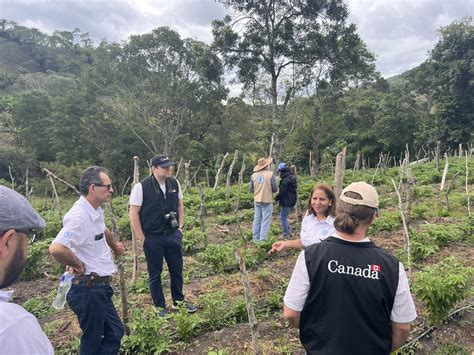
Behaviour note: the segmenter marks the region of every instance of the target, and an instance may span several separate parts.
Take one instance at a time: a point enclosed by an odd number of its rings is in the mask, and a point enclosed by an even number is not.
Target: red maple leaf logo
[[[378,265],[372,264],[371,266],[371,270],[374,271],[380,272],[381,270],[381,269],[380,265]]]

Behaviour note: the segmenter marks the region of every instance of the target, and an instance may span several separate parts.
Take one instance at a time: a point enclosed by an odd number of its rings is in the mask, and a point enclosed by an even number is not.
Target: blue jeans
[[[288,238],[291,236],[291,232],[290,227],[288,221],[288,216],[292,209],[292,207],[286,207],[280,206],[280,218],[283,231],[283,236]]]
[[[80,345],[80,355],[99,354],[117,354],[120,347],[121,340],[124,334],[124,328],[112,301],[113,290],[109,284],[102,283],[94,284],[89,288],[84,284],[86,283],[82,282],[77,285],[73,284],[67,296],[67,302],[73,312],[77,315],[80,326],[83,332]]]
[[[146,258],[149,277],[149,286],[153,301],[156,307],[166,308],[165,298],[163,292],[161,279],[161,275],[163,267],[163,257],[166,261],[168,266],[170,278],[170,284],[172,299],[174,303],[184,301],[183,288],[183,278],[182,274],[183,270],[182,234],[178,229],[174,233],[167,235],[145,234],[145,240],[143,246]]]
[[[273,209],[273,203],[268,203],[254,202],[255,210],[254,218],[253,223],[253,240],[257,241],[258,240],[262,241],[267,239],[267,235],[270,228],[271,221]]]

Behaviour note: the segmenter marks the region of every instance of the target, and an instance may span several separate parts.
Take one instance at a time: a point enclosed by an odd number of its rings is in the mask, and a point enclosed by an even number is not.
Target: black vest
[[[372,242],[349,242],[334,237],[330,237],[320,243],[312,245],[305,249],[305,257],[310,283],[310,287],[300,320],[300,340],[308,353],[339,355],[346,354],[390,354],[392,339],[390,317],[399,280],[399,262],[391,255],[378,247]]]
[[[151,175],[141,181],[143,192],[143,202],[139,214],[141,226],[144,233],[163,234],[168,234],[176,230],[171,225],[170,221],[165,218],[165,215],[170,212],[176,212],[178,215],[179,198],[178,200],[179,188],[178,181],[173,178],[168,178],[166,181],[166,198],[161,189],[158,182],[153,175]],[[177,216],[177,220],[179,221],[179,216]]]

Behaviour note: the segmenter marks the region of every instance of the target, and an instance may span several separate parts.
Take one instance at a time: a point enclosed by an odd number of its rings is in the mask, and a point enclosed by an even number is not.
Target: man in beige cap
[[[337,214],[334,223],[337,232],[320,243],[309,246],[299,256],[284,298],[284,317],[294,326],[298,328],[301,342],[308,353],[329,354],[388,354],[404,344],[410,333],[410,325],[416,317],[416,311],[403,265],[389,253],[377,247],[365,234],[378,214],[378,195],[374,187],[364,182],[355,182],[346,187],[342,192],[337,208]]]
[[[277,190],[277,186],[276,177],[270,169],[270,167],[273,158],[269,157],[267,158],[260,158],[253,171],[254,171],[250,181],[250,192],[254,192],[254,201],[255,211],[253,225],[253,241],[262,241],[266,240],[268,231],[270,227],[273,208],[273,195]]]
[[[54,354],[53,347],[41,328],[36,318],[20,306],[9,301],[13,295],[13,291],[6,291],[1,289],[9,286],[15,281],[22,271],[26,261],[28,244],[34,242],[38,230],[45,227],[45,222],[32,207],[25,197],[4,186],[0,187],[0,354],[15,354],[20,355],[25,354]]]

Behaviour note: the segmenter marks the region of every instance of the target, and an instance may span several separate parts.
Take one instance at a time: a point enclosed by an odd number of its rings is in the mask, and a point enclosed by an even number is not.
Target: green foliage
[[[44,264],[45,259],[48,254],[48,249],[50,244],[52,240],[44,240],[44,239],[28,246],[28,251],[27,260],[23,271],[20,276],[20,280],[31,280],[36,278],[40,276],[43,271],[42,267]]]
[[[376,218],[374,222],[370,227],[368,231],[368,235],[375,235],[381,231],[393,231],[401,226],[401,217],[399,211],[387,211],[382,213]]]
[[[204,247],[204,241],[205,241],[207,237],[206,232],[202,232],[199,228],[194,228],[190,230],[185,230],[183,240],[183,247],[185,252],[188,253],[196,251]]]
[[[196,302],[202,310],[201,312],[201,316],[204,321],[203,326],[204,327],[210,330],[214,330],[233,323],[232,316],[231,300],[224,290],[214,292],[205,294],[199,297]]]
[[[437,253],[441,247],[448,245],[450,243],[463,239],[464,235],[463,229],[459,225],[436,224],[425,224],[417,231],[412,231],[411,238],[413,260],[417,262],[421,261],[428,257]]]
[[[430,186],[425,186],[421,185],[423,186],[415,186],[414,189],[413,193],[415,198],[428,197],[434,196],[433,195],[433,188]],[[431,168],[430,172],[432,170]]]
[[[460,260],[452,256],[446,258],[437,264],[427,267],[422,271],[416,273],[413,289],[417,296],[425,303],[429,321],[432,323],[439,323],[446,319],[449,313],[457,303],[465,298],[471,292],[470,283],[471,278],[474,273],[474,268],[465,266]]]
[[[30,298],[30,299],[23,303],[22,306],[24,308],[29,312],[33,314],[36,318],[41,318],[51,313],[52,309],[49,304],[46,304],[43,299],[39,298]]]
[[[197,255],[204,261],[204,262],[211,266],[214,272],[218,273],[222,273],[225,271],[229,271],[238,268],[237,262],[234,255],[235,245],[234,243],[226,243],[217,245],[213,244],[209,244],[205,250]]]
[[[434,354],[437,355],[454,355],[452,354],[461,355],[471,355],[472,353],[470,349],[468,347],[457,344],[449,343],[441,343],[443,344],[439,344]]]
[[[148,353],[161,353],[173,351],[175,348],[175,342],[172,337],[167,318],[158,316],[155,307],[138,307],[132,309],[132,315],[128,324],[130,329],[130,336],[125,336],[122,340],[121,351],[125,354]]]
[[[221,215],[217,217],[217,220],[218,224],[225,225],[231,224],[236,222],[238,218],[238,216],[234,214],[228,214],[226,215]]]
[[[135,294],[147,294],[149,293],[148,276],[147,274],[142,274],[135,282],[132,287],[131,291]]]
[[[411,218],[415,220],[423,219],[426,218],[426,213],[430,211],[430,207],[429,207],[425,204],[417,204],[413,206],[411,212]]]
[[[210,201],[206,203],[206,207],[208,210],[212,210],[214,213],[218,214],[222,214],[231,211],[231,207],[230,202],[224,199],[222,200],[216,200]]]
[[[189,314],[186,307],[180,307],[178,312],[172,314],[172,319],[174,319],[176,327],[176,331],[179,339],[185,341],[189,340],[197,334],[199,330],[200,325],[202,321],[199,314]]]

